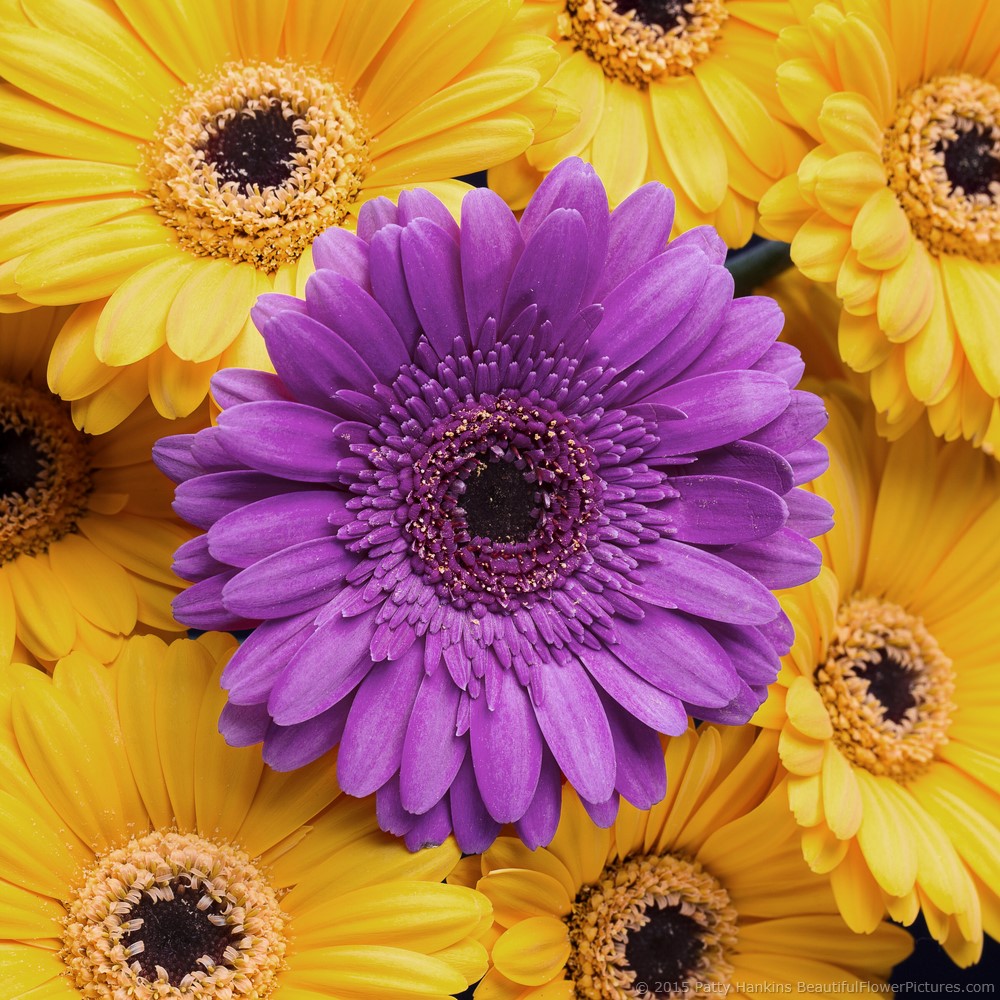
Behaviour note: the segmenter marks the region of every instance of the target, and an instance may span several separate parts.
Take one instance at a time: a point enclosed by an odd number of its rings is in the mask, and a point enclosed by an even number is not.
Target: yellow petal
[[[908,218],[891,190],[884,187],[874,193],[861,208],[851,230],[851,244],[858,253],[859,260],[864,265],[884,270],[900,265],[909,251],[913,238]]]
[[[789,805],[798,825],[805,827],[814,827],[823,822],[822,791],[819,774],[814,774],[807,777],[791,776],[788,781],[788,791]]]
[[[926,404],[939,403],[955,384],[960,368],[956,351],[956,335],[949,320],[941,270],[939,261],[933,263],[930,270],[932,306],[927,322],[906,344],[904,357],[908,385],[917,399]]]
[[[912,834],[896,806],[891,792],[884,787],[892,784],[891,779],[874,777],[860,768],[855,773],[863,807],[863,818],[857,834],[857,842],[873,876],[881,887],[892,895],[903,896],[913,888],[917,872],[917,853]]]
[[[836,280],[842,262],[850,246],[850,230],[822,212],[816,212],[802,225],[792,240],[791,255],[799,269],[812,280],[830,282]]]
[[[165,345],[149,358],[148,373],[148,388],[151,401],[161,415],[169,419],[175,419],[188,416],[200,406],[208,395],[211,376],[219,369],[219,358],[215,357],[203,362],[190,362],[179,358]]]
[[[829,95],[824,102],[818,118],[819,127],[823,140],[831,145],[836,152],[864,151],[880,158],[883,141],[883,129],[876,118],[877,110],[866,97],[857,93],[839,92]]]
[[[525,919],[508,930],[498,939],[492,950],[492,959],[499,972],[512,981],[530,986],[541,986],[561,975],[571,950],[566,924],[550,916],[539,916]]]
[[[2,995],[18,1000],[35,1000],[38,991],[44,990],[46,984],[53,980],[62,984],[61,977],[65,975],[66,967],[56,951],[49,948],[6,942],[0,942],[0,988]]]
[[[605,185],[610,203],[613,208],[626,198],[642,184],[646,175],[648,155],[648,140],[641,101],[646,98],[631,86],[612,83],[606,89],[604,110],[600,118],[591,143],[590,160]]]
[[[821,769],[824,753],[824,742],[812,740],[797,733],[790,727],[785,727],[780,735],[779,750],[782,763],[792,774],[806,776],[818,773]]]
[[[364,6],[340,1],[331,5],[323,0],[313,0],[308,4],[299,3],[291,5],[285,24],[285,51],[298,53],[336,67],[338,80],[346,87],[354,88],[358,80],[392,36],[409,7],[394,0],[372,0]]]
[[[73,401],[72,416],[77,427],[93,435],[101,435],[115,428],[133,412],[147,397],[148,364],[145,359],[122,369],[106,368],[112,374],[107,383],[85,398]]]
[[[53,570],[63,583],[75,608],[97,626],[107,631],[122,634],[130,633],[135,626],[137,605],[135,593],[124,570],[80,535],[67,535],[49,548],[49,556]]]
[[[54,660],[70,651],[76,633],[75,614],[65,589],[53,573],[44,555],[33,557],[21,555],[6,567],[18,617],[18,634],[27,647],[40,659]]]
[[[23,941],[58,937],[62,932],[62,924],[66,914],[64,908],[53,900],[0,879],[0,938]]]
[[[851,838],[858,832],[863,816],[862,802],[853,767],[832,742],[827,744],[821,774],[824,812],[827,825],[836,836],[845,840]]]
[[[543,872],[560,882],[571,897],[575,897],[580,887],[580,883],[576,882],[567,867],[550,851],[544,848],[530,850],[518,839],[511,837],[499,837],[483,855],[483,873],[496,869],[519,868],[530,869]]]
[[[124,279],[157,259],[178,252],[170,243],[166,231],[153,212],[148,210],[113,219],[70,237],[57,245],[45,246],[28,254],[14,275],[23,298],[38,304],[61,304],[98,298],[111,294]]]
[[[853,370],[861,372],[870,371],[888,358],[893,349],[892,345],[885,339],[873,317],[853,315],[845,310],[841,314],[838,329],[838,347],[842,358]]]
[[[197,262],[198,266],[186,272],[187,278],[175,293],[166,321],[166,339],[171,351],[183,361],[202,362],[215,358],[228,347],[243,326],[256,295],[256,269],[250,264],[233,264],[229,261],[204,260]]]
[[[912,338],[927,321],[933,308],[935,291],[931,265],[927,251],[920,241],[913,240],[906,257],[899,266],[884,272],[879,292],[877,315],[880,327],[891,342],[900,343]]]
[[[694,78],[678,77],[650,85],[649,92],[655,125],[662,149],[673,174],[700,211],[707,213],[716,210],[722,202],[728,186],[728,172],[724,148],[716,119]]]
[[[98,321],[94,343],[95,354],[104,364],[119,366],[131,364],[150,355],[166,342],[166,318],[178,290],[200,264],[196,259],[172,255],[145,267],[124,281],[111,296]]]
[[[871,102],[875,110],[877,121],[888,123],[895,106],[896,94],[895,82],[896,76],[895,55],[891,42],[874,21],[850,13],[836,35],[835,48],[838,65],[843,85],[842,90],[862,94]]]
[[[844,859],[852,842],[838,839],[823,823],[802,832],[802,855],[813,871],[819,874],[827,874],[839,865]]]
[[[813,683],[808,677],[798,677],[789,687],[786,700],[788,715],[791,724],[802,734],[816,740],[830,740],[834,734],[828,711]]]
[[[525,870],[501,870],[485,876],[478,887],[493,903],[495,920],[503,927],[512,927],[525,918],[532,916],[564,916],[571,911],[571,900],[563,887],[553,878],[540,872]]]
[[[853,248],[848,248],[837,275],[836,284],[836,293],[842,300],[846,310],[854,316],[871,316],[876,312],[879,292],[881,287],[883,272],[869,268],[861,264]]]
[[[103,163],[28,155],[10,154],[0,158],[0,183],[4,192],[3,201],[8,204],[26,204],[38,201],[53,201],[69,198],[82,198],[111,194],[140,192],[144,185],[137,168]]]
[[[885,912],[881,892],[856,841],[852,841],[844,859],[830,874],[831,886],[840,912],[848,926],[857,933],[870,934],[877,928]],[[888,838],[888,833],[884,830],[881,835]]]
[[[65,323],[56,338],[50,354],[47,374],[49,387],[64,399],[75,400],[87,395],[103,387],[115,377],[115,371],[101,364],[94,354],[94,332],[105,302],[100,300],[77,307]]]
[[[765,193],[760,202],[760,224],[767,235],[790,242],[797,231],[813,214],[814,208],[802,197],[797,174],[791,174],[776,183]]]
[[[1000,396],[1000,358],[990,328],[990,317],[995,316],[1000,308],[1000,264],[983,264],[958,256],[945,254],[941,256],[940,263],[949,304],[957,332],[972,371],[987,394],[995,398]]]
[[[885,173],[880,157],[870,153],[851,151],[833,157],[820,168],[815,188],[815,195],[821,208],[838,221],[849,225],[853,223],[861,207],[873,193],[884,188],[886,182]]]

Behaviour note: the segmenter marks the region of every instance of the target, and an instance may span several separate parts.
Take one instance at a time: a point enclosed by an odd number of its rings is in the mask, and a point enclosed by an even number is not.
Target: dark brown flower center
[[[465,512],[467,524],[473,537],[479,536],[497,541],[514,542],[525,541],[538,526],[539,514],[536,489],[525,477],[523,472],[510,462],[495,461],[484,464],[464,482],[465,491],[461,499],[461,506]]]
[[[912,688],[915,677],[914,671],[904,666],[885,646],[875,651],[875,661],[859,664],[855,669],[856,674],[868,682],[868,693],[880,703],[885,718],[896,724],[902,724],[909,710],[917,704]]]
[[[684,15],[688,0],[617,0],[615,5],[618,11],[624,14],[633,11],[637,19],[650,26],[657,25],[668,31],[676,26]]]
[[[625,956],[628,966],[637,974],[632,989],[638,988],[645,992],[667,996],[681,993],[686,983],[698,967],[703,949],[700,933],[702,929],[695,920],[681,912],[679,906],[667,906],[662,908],[647,908],[645,915],[649,920],[643,927],[629,932],[625,947]]]
[[[43,468],[41,455],[33,435],[25,430],[18,430],[0,427],[0,496],[9,496],[13,494],[27,495],[28,490],[36,486]]]
[[[243,193],[248,193],[254,185],[261,189],[279,187],[289,179],[295,166],[292,158],[298,148],[298,135],[297,126],[302,121],[289,113],[281,103],[275,102],[269,106],[240,114],[234,118],[219,122],[217,131],[210,136],[204,148],[205,158],[214,168],[221,184],[235,182]]]
[[[153,898],[147,895],[129,912],[129,922],[141,920],[141,926],[122,937],[123,944],[131,950],[140,941],[143,947],[133,958],[140,966],[142,976],[152,981],[157,979],[157,968],[163,968],[171,985],[177,986],[189,974],[198,971],[207,971],[216,966],[229,965],[224,959],[225,950],[234,943],[232,931],[223,914],[223,908],[219,903],[203,897],[201,892],[182,883],[172,885],[173,899]]]
[[[1000,183],[1000,144],[983,124],[959,117],[957,121],[957,138],[939,141],[934,149],[943,155],[945,172],[953,190],[961,189],[966,195],[991,195],[991,185]]]

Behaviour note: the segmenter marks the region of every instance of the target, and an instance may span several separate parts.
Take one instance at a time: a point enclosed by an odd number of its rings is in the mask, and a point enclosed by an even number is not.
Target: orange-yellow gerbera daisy
[[[813,140],[814,149],[761,200],[761,225],[768,233],[792,242],[792,259],[809,278],[834,284],[844,307],[839,330],[841,355],[854,369],[871,373],[870,392],[889,436],[902,435],[926,411],[935,433],[948,439],[964,437],[994,454],[1000,444],[1000,352],[994,332],[1000,299],[1000,6],[990,0],[857,0],[818,4],[810,17],[780,33],[778,89],[786,108]]]
[[[526,0],[524,22],[554,40],[561,60],[550,85],[580,107],[580,123],[560,137],[539,137],[523,157],[490,171],[490,184],[515,207],[523,207],[543,176],[566,156],[579,156],[596,166],[614,207],[646,181],[657,180],[674,190],[677,232],[705,223],[714,225],[731,247],[747,242],[755,224],[757,202],[768,186],[792,168],[806,148],[777,97],[774,87],[776,35],[795,20],[795,9],[812,6],[806,0]]]
[[[170,570],[176,546],[192,538],[195,532],[171,511],[172,485],[156,472],[150,457],[153,442],[178,424],[169,424],[146,402],[119,427],[96,438],[75,428],[67,405],[45,387],[45,367],[58,328],[74,330],[68,309],[42,308],[0,317],[0,668],[12,662],[48,663],[80,648],[106,663],[117,653],[123,638],[138,627],[183,632],[170,613],[171,599],[186,585]],[[192,432],[208,421],[205,408],[180,423]]]
[[[330,225],[353,229],[361,202],[418,185],[454,201],[466,186],[445,179],[515,157],[549,126],[565,129],[552,92],[540,88],[558,61],[547,38],[523,32],[514,18],[521,0],[326,0],[179,0],[167,5],[136,0],[23,0],[0,11],[0,142],[10,148],[0,161],[0,307],[88,302],[58,339],[48,374],[54,390],[74,403],[74,419],[86,429],[98,433],[121,421],[148,393],[160,413],[171,418],[189,413],[205,398],[210,376],[220,366],[269,367],[262,341],[249,319],[249,308],[262,291],[300,292],[312,267],[311,240]],[[337,266],[355,267],[347,251]],[[416,194],[405,211],[424,205]]]
[[[623,805],[611,829],[597,827],[572,789],[564,787],[561,820],[550,846],[530,851],[518,840],[504,836],[480,857],[465,859],[454,878],[476,886],[493,902],[492,968],[475,992],[476,1000],[616,1000],[647,996],[725,996],[740,999],[813,987],[814,992],[863,992],[866,984],[878,982],[913,948],[908,934],[884,923],[867,936],[855,935],[840,918],[827,879],[811,873],[802,858],[779,778],[774,736],[749,727],[722,729],[704,726],[667,741],[665,755],[669,791],[664,801],[645,812]]]
[[[258,750],[229,748],[216,729],[224,699],[218,675],[236,644],[232,637],[209,633],[196,641],[181,639],[167,647],[157,636],[132,637],[109,668],[80,653],[60,661],[52,678],[19,664],[0,677],[0,996],[17,1000],[320,1000],[325,997],[378,1000],[386,996],[441,1000],[466,988],[486,971],[487,953],[479,940],[491,924],[489,902],[472,889],[442,884],[461,856],[454,841],[415,854],[377,828],[373,801],[342,798],[332,778],[333,762],[329,755],[296,772],[279,774],[264,766]]]
[[[847,922],[858,931],[872,930],[886,913],[907,924],[922,910],[931,931],[960,965],[976,961],[982,946],[982,930],[1000,937],[1000,691],[996,675],[1000,644],[1000,470],[993,461],[962,442],[946,445],[920,425],[890,445],[878,438],[868,404],[842,384],[827,395],[831,421],[821,438],[830,452],[830,468],[813,487],[836,508],[836,527],[819,542],[825,565],[815,582],[779,596],[796,632],[795,643],[755,721],[780,732],[779,755],[789,773],[789,804],[802,828],[802,852],[815,871],[830,873],[836,899]]]

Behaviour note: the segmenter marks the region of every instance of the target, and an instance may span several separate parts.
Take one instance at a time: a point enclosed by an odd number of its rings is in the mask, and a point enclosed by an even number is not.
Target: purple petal
[[[618,814],[620,802],[620,795],[615,790],[607,800],[600,802],[591,802],[581,797],[581,801],[588,815],[593,823],[600,828],[608,828],[613,824]]]
[[[350,454],[334,435],[335,421],[331,414],[313,407],[291,402],[260,402],[250,403],[222,412],[217,420],[221,443],[237,461],[267,474],[309,482],[328,482],[337,480],[339,463]]]
[[[708,225],[700,225],[686,231],[671,241],[670,248],[681,246],[695,246],[703,252],[711,264],[724,265],[728,251],[725,243],[714,228]]]
[[[276,374],[246,369],[230,368],[215,373],[211,379],[211,390],[214,400],[222,410],[241,403],[265,400],[288,400],[292,399],[282,381]]]
[[[240,464],[222,447],[219,428],[215,426],[204,429],[196,434],[191,444],[192,455],[206,472],[234,471],[240,468]]]
[[[726,653],[703,626],[688,619],[682,613],[646,605],[644,618],[638,622],[621,622],[616,631],[618,641],[611,651],[629,667],[656,686],[686,702],[715,707],[727,704],[735,695],[738,687],[738,676]]]
[[[370,291],[369,262],[369,247],[366,241],[348,230],[337,227],[330,227],[318,236],[312,245],[312,254],[314,266],[317,270],[330,270],[348,279],[365,291]]]
[[[563,161],[547,175],[523,212],[520,223],[522,235],[526,242],[542,227],[549,216],[561,209],[571,209],[579,213],[585,225],[587,234],[586,247],[589,263],[586,270],[585,297],[589,302],[602,272],[607,255],[610,224],[608,199],[602,183],[591,165],[574,158]]]
[[[832,528],[834,511],[832,505],[822,497],[805,490],[793,489],[784,498],[789,511],[787,526],[805,537],[812,538],[823,534]]]
[[[401,191],[398,198],[398,225],[405,227],[417,219],[424,218],[432,222],[444,231],[457,244],[459,240],[459,227],[451,213],[440,200],[425,189],[418,188]]]
[[[179,516],[197,527],[206,529],[227,514],[254,502],[279,493],[308,490],[309,486],[260,473],[247,471],[230,471],[204,475],[181,484],[176,490],[173,508]]]
[[[790,650],[795,638],[794,628],[786,614],[784,612],[772,621],[754,629],[770,644],[775,654],[780,657],[786,655]],[[748,677],[748,682],[752,682]]]
[[[595,300],[600,301],[632,273],[665,250],[673,223],[675,205],[673,193],[659,182],[649,182],[635,191],[612,212],[610,219],[608,250],[603,272],[594,293]]]
[[[332,395],[339,390],[349,388],[369,390],[380,381],[355,348],[338,333],[310,315],[286,314],[269,321],[263,332],[271,360],[276,370],[298,401],[323,409],[327,408]]]
[[[334,537],[321,537],[298,543],[264,558],[237,573],[226,586],[222,596],[227,608],[248,618],[268,620],[297,615],[326,603],[335,593],[340,583],[357,564],[359,558],[347,550],[342,542]]]
[[[484,696],[473,700],[470,735],[471,755],[481,795],[490,815],[502,824],[520,819],[530,805],[536,789],[541,766],[542,740],[528,693],[509,670],[502,674],[494,709],[490,710]],[[499,663],[492,663],[488,669],[500,670]]]
[[[648,809],[663,799],[666,793],[667,781],[663,749],[657,732],[638,722],[611,698],[602,696],[614,742],[617,762],[616,790],[637,809]]]
[[[659,732],[670,735],[679,735],[686,730],[688,722],[686,713],[679,699],[663,691],[632,671],[608,650],[586,648],[580,654],[586,668],[603,690],[634,717]]]
[[[440,845],[449,835],[452,831],[451,824],[451,816],[447,798],[443,798],[422,815],[415,817],[413,824],[404,836],[404,842],[410,851],[417,851]]]
[[[487,317],[492,316],[499,319],[507,286],[524,245],[518,224],[511,211],[500,197],[488,189],[475,189],[464,197],[462,205],[461,267],[468,328],[474,334],[480,330]]]
[[[579,308],[587,276],[587,229],[579,213],[569,209],[558,209],[547,216],[528,240],[511,277],[504,303],[500,326],[502,330],[530,304],[537,303],[539,322],[549,320],[552,324],[552,346],[562,338],[562,333]]]
[[[410,360],[407,348],[392,322],[372,296],[350,280],[332,272],[316,272],[307,280],[305,292],[310,315],[338,334],[356,353],[365,366],[383,382],[392,382],[401,367]]]
[[[266,703],[275,682],[285,665],[315,630],[313,616],[308,614],[282,620],[265,622],[255,629],[242,643],[224,668],[221,678],[221,685],[227,689],[231,703],[242,705]]]
[[[792,391],[787,409],[764,427],[749,435],[743,435],[784,455],[788,455],[811,441],[826,425],[828,416],[822,399],[810,392]]]
[[[396,836],[404,836],[414,825],[419,817],[403,809],[400,798],[398,776],[394,776],[377,790],[376,797],[376,817],[381,829]]]
[[[360,239],[370,244],[377,233],[387,226],[398,224],[398,210],[396,205],[386,197],[378,197],[367,202],[361,207],[358,217],[357,234]]]
[[[265,737],[263,755],[264,762],[276,771],[291,771],[312,762],[334,747],[341,738],[350,706],[349,701],[345,699],[319,715],[302,723],[286,727],[271,724]]]
[[[789,513],[784,500],[771,490],[743,480],[723,476],[671,476],[669,483],[680,495],[663,503],[660,508],[670,517],[676,541],[715,545],[731,544],[769,535],[784,526]]]
[[[304,301],[294,296],[282,293],[264,293],[257,298],[256,302],[251,308],[251,317],[257,329],[262,332],[266,324],[273,318],[290,313],[305,314],[306,308]]]
[[[152,451],[153,462],[161,472],[175,483],[182,483],[189,479],[200,475],[205,471],[192,455],[190,449],[196,434],[181,434],[162,438],[154,444]]]
[[[372,667],[369,646],[375,623],[368,615],[352,619],[334,617],[317,628],[290,659],[275,682],[268,701],[268,708],[277,725],[292,725],[314,717],[337,703],[354,689]]]
[[[741,679],[748,684],[767,686],[775,681],[780,664],[779,658],[770,639],[757,628],[720,625],[713,630],[716,639],[725,650],[736,667]]]
[[[805,368],[805,364],[798,349],[789,343],[779,342],[772,345],[765,353],[753,366],[754,370],[766,371],[781,377],[790,388],[794,388],[802,378]]]
[[[440,668],[424,678],[416,698],[407,728],[400,771],[400,791],[403,807],[413,813],[424,813],[444,796],[455,777],[467,752],[468,739],[456,735],[458,706],[462,693],[454,684],[447,671]]]
[[[770,374],[747,371],[727,371],[698,377],[668,386],[647,401],[675,407],[688,415],[685,421],[672,420],[660,429],[661,440],[657,448],[657,454],[678,455],[708,450],[731,442],[763,427],[789,406],[789,390],[782,380]]]
[[[207,537],[202,534],[182,544],[175,552],[172,570],[183,579],[191,581],[198,581],[217,574],[226,572],[231,567],[215,559],[209,554]]]
[[[236,567],[247,567],[264,558],[303,542],[335,535],[338,526],[354,519],[346,507],[350,494],[328,490],[313,490],[281,494],[251,503],[220,518],[209,530],[207,537],[208,547],[215,558]]]
[[[407,288],[421,327],[438,357],[444,357],[449,353],[456,338],[467,341],[469,331],[466,323],[459,250],[454,240],[438,226],[426,219],[417,219],[404,229],[400,238],[400,245]]]
[[[829,465],[829,455],[825,446],[819,441],[812,440],[784,456],[794,471],[794,484],[799,485],[812,481],[826,471]]]
[[[602,303],[605,309],[602,320],[584,347],[582,360],[587,364],[598,363],[603,356],[611,358],[618,370],[640,362],[652,348],[661,343],[698,302],[708,275],[704,255],[694,248],[682,248],[676,251],[661,254],[633,273],[608,294]]]
[[[262,742],[270,724],[270,717],[264,704],[243,705],[227,703],[222,710],[219,720],[219,730],[230,747],[246,747]]]
[[[379,231],[373,238],[370,249],[371,284],[376,300],[392,321],[411,351],[420,337],[421,327],[405,279],[402,261],[401,242],[402,228],[391,225]]]
[[[400,767],[406,730],[423,674],[423,648],[412,647],[397,661],[376,663],[359,685],[345,728],[337,762],[338,780],[346,793],[360,797],[373,793],[392,777]]]
[[[615,767],[613,743],[608,722],[599,698],[589,677],[574,659],[563,663],[548,665],[536,671],[533,677],[534,710],[543,735],[555,759],[570,782],[583,798],[595,802],[603,802],[613,793],[615,778]],[[536,681],[543,677],[541,691]]]
[[[562,775],[551,753],[545,748],[537,787],[530,806],[522,818],[516,822],[515,827],[518,835],[528,848],[532,850],[550,843],[556,832],[561,811]]]
[[[739,690],[732,700],[725,706],[717,708],[707,708],[700,706],[688,706],[693,715],[705,722],[713,722],[725,725],[742,725],[748,722],[764,699],[750,689],[746,683],[740,681]]]
[[[721,447],[698,455],[697,464],[691,467],[691,471],[702,474],[728,477],[754,483],[783,497],[793,487],[793,470],[784,458],[765,446],[742,440],[737,440]]]
[[[180,593],[173,599],[172,606],[173,615],[180,622],[189,627],[204,630],[235,631],[254,627],[257,622],[230,611],[222,604],[222,590],[232,577],[232,572],[219,574],[198,582]]]
[[[688,379],[722,370],[750,369],[775,341],[784,326],[784,315],[775,300],[762,296],[749,296],[733,300],[717,335],[697,359],[683,372],[682,377]]]
[[[815,545],[794,531],[786,527],[768,537],[733,546],[718,553],[723,558],[744,569],[772,590],[797,586],[816,578],[822,562],[821,554]]]
[[[488,848],[499,834],[502,825],[491,817],[480,794],[471,755],[467,755],[452,785],[449,797],[452,826],[460,849],[465,853],[480,853]]]

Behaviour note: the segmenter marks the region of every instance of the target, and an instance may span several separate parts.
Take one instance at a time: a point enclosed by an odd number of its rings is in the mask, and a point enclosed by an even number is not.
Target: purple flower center
[[[498,398],[488,394],[456,406],[450,414],[434,422],[412,467],[413,485],[406,499],[409,520],[406,526],[420,569],[462,607],[468,595],[506,606],[514,595],[527,595],[548,588],[575,568],[586,549],[587,527],[600,510],[594,455],[567,419],[541,402],[519,401],[516,396],[506,394]]]

